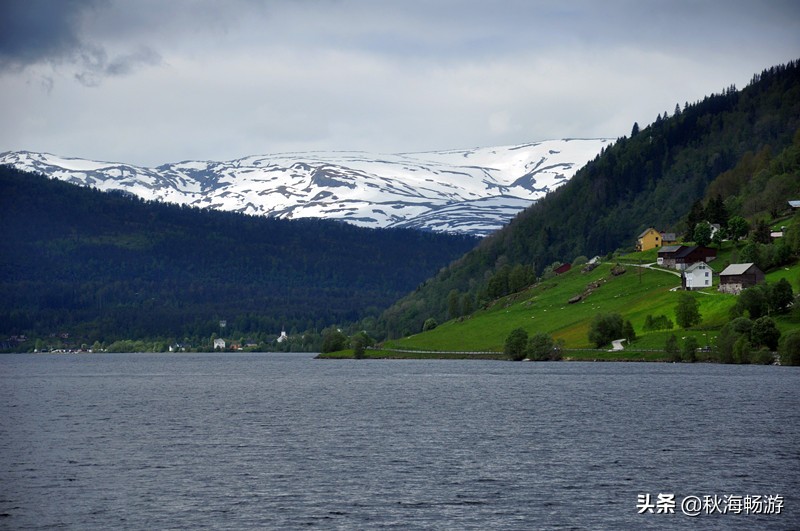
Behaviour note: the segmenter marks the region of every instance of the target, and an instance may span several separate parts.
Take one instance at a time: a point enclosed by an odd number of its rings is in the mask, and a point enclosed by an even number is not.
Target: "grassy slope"
[[[468,318],[450,321],[431,331],[386,343],[386,348],[433,350],[457,350],[502,351],[505,339],[513,329],[520,327],[531,333],[544,332],[564,341],[567,349],[589,349],[588,332],[591,320],[597,313],[618,313],[632,322],[638,338],[628,351],[663,349],[666,337],[674,332],[680,339],[694,334],[702,346],[713,341],[719,328],[729,320],[729,312],[737,297],[717,292],[715,288],[691,294],[698,300],[703,321],[699,327],[687,331],[676,327],[670,331],[644,332],[642,328],[647,315],[666,315],[675,322],[675,307],[681,291],[670,291],[680,285],[680,278],[669,272],[645,269],[628,266],[625,274],[615,277],[610,274],[613,264],[604,264],[589,273],[582,273],[578,268],[519,293],[498,300],[490,307],[479,311]],[[767,278],[770,283],[784,277],[791,282],[795,291],[800,290],[800,264],[770,273]],[[575,304],[566,303],[570,298],[582,292],[594,280],[603,284],[583,301]],[[620,257],[620,263],[653,262],[655,251]],[[731,253],[733,249],[724,249],[720,259],[712,263],[717,272],[725,266],[725,256]],[[784,331],[798,326],[784,318],[777,318],[778,325]],[[568,357],[597,357],[588,353],[573,355]],[[625,359],[629,354],[617,354],[614,359]],[[659,359],[659,355],[650,355],[651,359]]]

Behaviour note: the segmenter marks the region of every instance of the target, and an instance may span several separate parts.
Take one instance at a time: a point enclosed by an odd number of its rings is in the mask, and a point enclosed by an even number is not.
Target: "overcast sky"
[[[254,154],[318,150],[353,150],[399,152],[494,146],[561,138],[616,137],[629,134],[634,120],[644,127],[662,113],[734,84],[742,89],[757,71],[800,57],[800,2],[795,0],[631,1],[374,0],[0,0],[0,151],[25,150],[151,166],[190,159],[227,160]]]

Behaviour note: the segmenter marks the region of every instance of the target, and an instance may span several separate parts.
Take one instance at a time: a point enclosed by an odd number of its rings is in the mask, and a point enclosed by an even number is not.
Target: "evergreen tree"
[[[696,361],[696,353],[699,346],[697,341],[695,337],[689,335],[684,342],[684,345],[682,351],[682,361],[692,363]]]
[[[764,219],[758,219],[755,225],[751,234],[751,241],[754,243],[767,244],[771,243],[771,230],[769,226]]]
[[[679,346],[677,337],[672,333],[667,339],[665,343],[665,351],[667,355],[668,360],[673,362],[677,362],[681,361],[681,352]]]
[[[687,216],[687,234],[693,235],[696,225],[701,222],[705,220],[705,209],[701,200],[698,199],[693,203],[689,212]]]
[[[781,342],[780,349],[781,363],[784,365],[789,365],[796,366],[800,365],[800,330],[796,330],[788,333]]]
[[[474,310],[473,300],[471,295],[469,293],[465,293],[461,298],[461,315],[470,315]]]
[[[713,198],[709,200],[705,208],[705,214],[707,222],[718,224],[723,227],[727,226],[729,216],[722,197],[718,194]]]
[[[453,289],[449,292],[448,297],[448,315],[450,319],[458,318],[461,314],[460,301],[458,290]]]

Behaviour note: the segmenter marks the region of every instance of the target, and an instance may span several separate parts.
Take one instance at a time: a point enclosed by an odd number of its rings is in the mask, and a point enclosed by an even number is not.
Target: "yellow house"
[[[637,251],[644,251],[663,246],[662,236],[660,232],[651,227],[640,234],[638,238],[636,247]]]

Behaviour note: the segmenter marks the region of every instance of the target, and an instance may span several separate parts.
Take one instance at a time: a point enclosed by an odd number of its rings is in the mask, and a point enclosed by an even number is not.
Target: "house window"
[[[705,272],[705,277],[709,277],[709,272]]]

